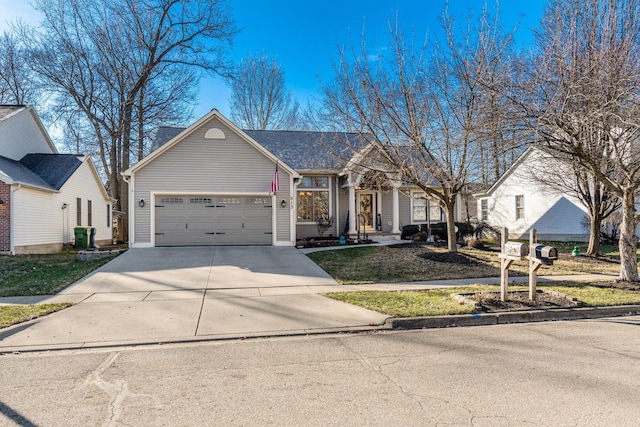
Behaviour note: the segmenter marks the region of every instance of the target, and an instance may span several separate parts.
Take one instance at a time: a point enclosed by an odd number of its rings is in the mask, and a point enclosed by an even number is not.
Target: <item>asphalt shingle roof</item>
[[[245,133],[288,165],[298,171],[337,171],[342,170],[357,148],[362,147],[367,143],[359,133],[331,132],[297,131],[259,130],[244,130]],[[156,149],[182,132],[186,128],[168,127],[159,127],[154,140],[153,149]]]
[[[43,179],[52,187],[58,191],[82,163],[76,155],[68,154],[28,154],[20,160],[20,162]]]
[[[28,154],[19,161],[0,156],[0,171],[8,176],[13,180],[17,182],[50,190],[59,190],[81,164],[82,163],[77,156],[69,154]]]
[[[52,190],[55,189],[43,179],[20,162],[1,156],[0,157],[0,171],[8,176],[13,180],[20,183]]]

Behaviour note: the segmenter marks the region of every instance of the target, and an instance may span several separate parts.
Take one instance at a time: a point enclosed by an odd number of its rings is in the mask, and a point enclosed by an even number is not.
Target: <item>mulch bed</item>
[[[538,291],[536,295],[536,301],[529,300],[529,295],[528,291],[519,291],[517,292],[508,292],[507,301],[501,301],[499,292],[485,292],[468,295],[464,295],[467,299],[476,301],[478,310],[485,312],[517,311],[539,309],[568,308],[573,308],[581,306],[580,303],[563,294]]]
[[[470,255],[458,252],[426,252],[418,256],[422,258],[431,261],[447,263],[454,263],[464,265],[479,265],[484,261]]]
[[[296,242],[296,248],[307,248],[326,247],[352,245],[359,245],[373,243],[373,240],[367,240],[361,239],[356,242],[354,239],[346,239],[345,244],[341,245],[340,244],[338,239],[333,239],[326,238],[322,239],[316,239],[300,240]]]

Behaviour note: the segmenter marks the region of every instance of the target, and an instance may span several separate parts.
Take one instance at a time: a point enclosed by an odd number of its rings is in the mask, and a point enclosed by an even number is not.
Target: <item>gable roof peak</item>
[[[28,106],[21,104],[0,104],[0,122],[5,120],[11,117],[28,108]]]

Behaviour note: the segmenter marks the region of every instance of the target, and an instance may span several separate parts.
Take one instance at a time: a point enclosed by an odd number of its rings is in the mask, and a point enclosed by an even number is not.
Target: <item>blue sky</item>
[[[241,32],[236,36],[230,58],[236,62],[250,53],[257,54],[265,53],[276,57],[285,70],[288,85],[302,106],[306,105],[307,99],[317,93],[320,79],[329,80],[332,75],[332,61],[336,60],[340,45],[359,44],[364,27],[368,46],[384,43],[385,33],[389,20],[395,20],[397,14],[399,24],[407,31],[413,31],[420,36],[439,30],[438,19],[447,0],[231,0],[235,21]],[[519,23],[517,41],[524,45],[531,42],[530,30],[538,25],[546,1],[540,0],[520,1],[504,0],[500,6],[500,13],[506,29],[512,29]],[[228,99],[231,92],[220,79],[206,78],[201,82],[200,101],[195,114],[199,117],[214,107],[229,116]],[[6,21],[20,18],[36,25],[39,18],[25,0],[0,0],[0,32],[7,29]],[[472,11],[479,12],[485,4],[485,0],[449,0],[450,14],[461,17]],[[493,8],[495,1],[489,0],[488,5]]]

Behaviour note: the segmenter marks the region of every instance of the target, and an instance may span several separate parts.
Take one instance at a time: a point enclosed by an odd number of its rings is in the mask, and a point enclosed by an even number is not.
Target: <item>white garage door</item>
[[[155,217],[155,246],[191,246],[214,245],[272,245],[272,205],[270,197],[258,196],[232,196],[168,195],[166,196],[156,196]]]

